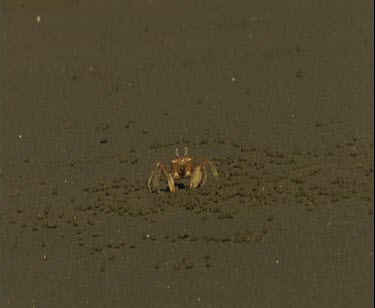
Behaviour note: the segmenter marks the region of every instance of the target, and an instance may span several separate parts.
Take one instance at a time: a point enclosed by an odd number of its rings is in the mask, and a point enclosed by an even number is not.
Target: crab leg
[[[203,178],[201,184],[201,186],[204,186],[207,181],[207,170],[205,165],[203,165]]]
[[[153,177],[152,182],[152,187],[158,192],[160,192],[159,185],[160,176],[161,172],[160,169],[157,169]]]
[[[155,186],[155,178],[157,177],[157,173],[161,173],[159,172],[161,171],[155,168],[154,171],[153,169],[150,175],[147,183],[148,187],[150,193],[152,193],[152,191]]]
[[[216,168],[211,161],[207,160],[205,160],[203,164],[205,165],[203,166],[208,165],[209,165],[210,169],[216,179],[219,175],[218,172]]]
[[[156,167],[153,170],[148,180],[148,188],[151,194],[154,190],[159,193],[160,191],[159,184],[160,176],[162,173],[167,180],[168,180],[168,184],[171,191],[175,191],[174,181],[172,177],[168,172],[165,166],[161,163],[157,163]]]

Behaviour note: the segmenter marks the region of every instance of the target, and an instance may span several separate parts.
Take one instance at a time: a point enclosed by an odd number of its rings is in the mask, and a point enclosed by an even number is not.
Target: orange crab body
[[[152,171],[150,176],[148,180],[148,188],[150,192],[157,191],[155,192],[160,192],[159,186],[160,174],[167,179],[169,189],[172,193],[176,191],[176,181],[182,179],[190,178],[189,189],[196,188],[205,184],[207,179],[207,172],[206,167],[208,166],[216,179],[218,176],[217,170],[213,164],[207,159],[196,161],[193,157],[188,155],[187,147],[185,148],[185,152],[183,156],[178,155],[180,150],[176,149],[176,157],[171,160],[171,168],[169,169],[163,164],[159,162],[156,166]]]

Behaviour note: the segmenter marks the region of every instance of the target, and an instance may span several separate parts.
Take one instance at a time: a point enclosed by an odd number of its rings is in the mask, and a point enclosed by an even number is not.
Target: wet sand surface
[[[0,253],[0,307],[25,307],[372,307],[374,298],[373,217],[374,189],[373,96],[373,3],[369,1],[184,1],[92,1],[74,0],[24,1],[0,2],[1,55],[0,114]],[[220,172],[218,182],[210,174],[206,186],[193,190],[183,189],[189,183],[183,180],[177,193],[168,193],[165,179],[160,180],[161,194],[149,194],[146,183],[153,166],[159,161],[168,165],[177,146],[182,150],[186,145],[193,157],[210,159]]]

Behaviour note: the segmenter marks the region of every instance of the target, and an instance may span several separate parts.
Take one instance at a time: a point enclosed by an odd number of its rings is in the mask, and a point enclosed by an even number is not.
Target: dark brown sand
[[[2,0],[0,4],[0,75],[0,138],[1,142],[0,169],[0,307],[372,307],[374,296],[373,203],[374,199],[373,92],[373,1],[288,1],[186,1]],[[150,194],[145,183],[156,161],[168,162],[173,157],[175,148],[185,146],[193,156],[212,159],[221,174],[217,183],[211,176],[205,187],[195,190],[182,189],[175,193]],[[167,185],[163,179],[159,185],[165,190]]]

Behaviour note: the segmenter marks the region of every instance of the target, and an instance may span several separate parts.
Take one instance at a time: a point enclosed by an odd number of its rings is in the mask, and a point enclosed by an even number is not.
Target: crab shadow
[[[184,184],[185,183],[176,183],[176,188],[179,190],[183,190],[187,191],[189,190],[189,186]],[[170,193],[171,192],[168,186],[165,187],[167,188],[161,189],[159,190],[162,192],[166,192]]]

